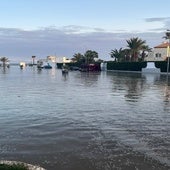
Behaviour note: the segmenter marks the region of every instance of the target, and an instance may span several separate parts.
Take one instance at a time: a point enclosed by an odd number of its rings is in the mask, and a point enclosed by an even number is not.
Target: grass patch
[[[14,164],[10,165],[6,164],[0,164],[0,170],[28,170],[28,166],[27,168],[24,164],[20,163],[17,163],[19,164]]]

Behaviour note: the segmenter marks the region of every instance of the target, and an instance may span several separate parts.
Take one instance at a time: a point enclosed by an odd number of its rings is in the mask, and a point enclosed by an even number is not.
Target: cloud
[[[163,22],[169,20],[170,20],[170,17],[159,17],[155,18],[146,18],[145,21],[148,22]]]
[[[65,33],[70,34],[77,34],[91,32],[101,32],[106,31],[104,29],[100,28],[96,28],[84,26],[70,25],[66,26],[64,26],[59,29],[63,30]]]
[[[117,48],[126,47],[126,40],[134,37],[138,37],[143,39],[147,41],[148,45],[152,47],[158,44],[163,41],[162,38],[164,33],[159,32],[139,33],[123,32],[122,29],[121,32],[111,32],[98,28],[94,28],[78,26],[73,25],[71,26],[67,26],[59,28],[53,26],[42,28],[35,30],[26,30],[14,28],[0,28],[0,56],[4,56],[8,57],[11,61],[18,60],[23,60],[25,61],[30,60],[32,55],[38,56],[35,58],[44,58],[49,55],[65,56],[71,58],[74,54],[79,52],[84,54],[86,50],[94,50],[99,53],[99,57],[103,59],[111,59],[109,54],[111,50]]]
[[[154,29],[149,29],[148,31],[160,32],[164,32],[168,29],[170,29],[170,17],[162,17],[158,18],[146,18],[145,21],[148,22],[159,22],[163,25],[159,27]]]

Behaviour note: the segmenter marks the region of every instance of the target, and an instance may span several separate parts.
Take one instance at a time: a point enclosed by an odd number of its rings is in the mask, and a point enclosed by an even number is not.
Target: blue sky
[[[0,56],[6,56],[11,60],[28,60],[32,55],[36,55],[39,58],[44,58],[48,55],[66,56],[66,57],[71,58],[74,54],[79,52],[83,53],[89,49],[97,51],[99,54],[99,58],[105,59],[105,58],[109,59],[109,54],[112,49],[123,47],[124,49],[126,46],[126,40],[136,36],[147,41],[147,44],[151,47],[161,43],[166,29],[170,29],[170,17],[169,0],[128,0],[88,0],[84,1],[80,0],[0,0]]]

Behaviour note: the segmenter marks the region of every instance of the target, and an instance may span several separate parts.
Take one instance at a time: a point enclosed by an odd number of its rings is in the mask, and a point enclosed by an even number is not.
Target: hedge
[[[115,70],[130,71],[142,71],[142,68],[146,68],[147,64],[147,62],[120,62],[110,61],[108,62],[107,63],[107,70]]]
[[[156,68],[160,68],[160,71],[163,72],[167,72],[167,61],[155,61],[155,66]],[[170,63],[169,65],[169,73],[170,71]]]

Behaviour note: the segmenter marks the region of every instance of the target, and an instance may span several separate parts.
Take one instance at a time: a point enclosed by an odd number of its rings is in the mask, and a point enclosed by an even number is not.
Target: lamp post
[[[35,61],[35,57],[37,56],[32,56],[32,63],[34,67]]]
[[[167,53],[167,76],[169,72],[169,64],[170,52],[170,48],[169,50],[170,46],[170,30],[168,30],[167,29],[165,38],[168,39]]]

